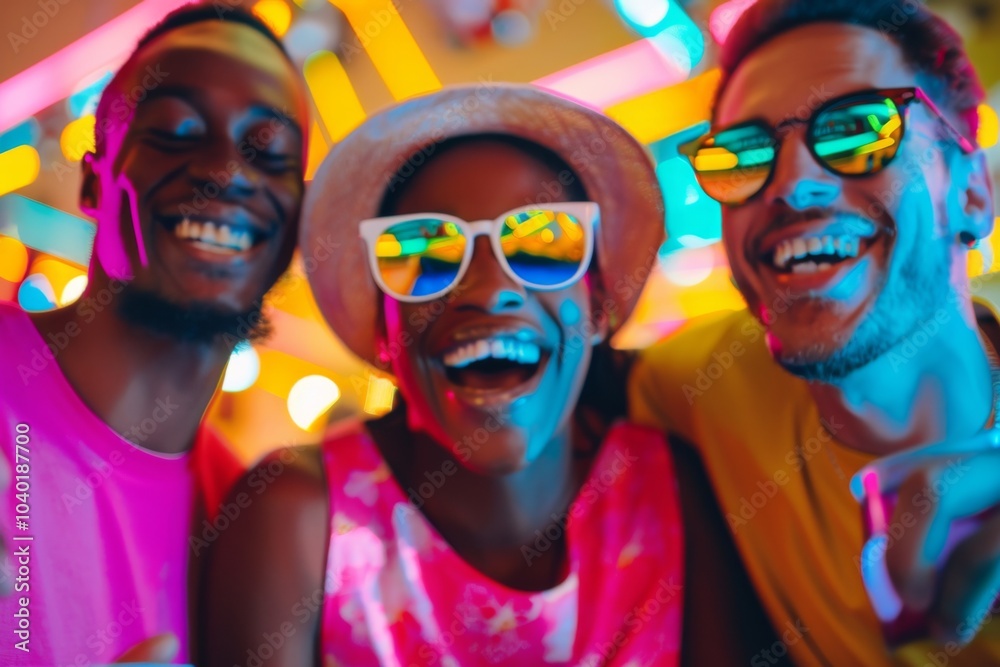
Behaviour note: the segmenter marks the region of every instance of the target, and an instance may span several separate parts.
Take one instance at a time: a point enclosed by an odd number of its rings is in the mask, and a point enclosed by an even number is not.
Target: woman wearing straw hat
[[[599,114],[527,86],[492,85],[451,89],[404,103],[369,119],[334,149],[318,172],[306,201],[301,242],[316,300],[333,330],[356,355],[396,376],[403,400],[379,420],[332,429],[319,449],[278,452],[262,463],[272,481],[265,489],[243,486],[250,505],[215,544],[209,581],[206,664],[289,665],[676,665],[681,633],[682,535],[671,460],[661,434],[625,423],[622,385],[607,341],[634,307],[663,235],[663,204],[653,167],[642,147],[616,124]]]

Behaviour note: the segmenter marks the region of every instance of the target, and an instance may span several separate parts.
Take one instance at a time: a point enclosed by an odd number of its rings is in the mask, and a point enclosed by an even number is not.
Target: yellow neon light
[[[30,145],[21,145],[0,154],[0,196],[28,185],[35,181],[39,173],[40,167],[40,160],[38,152]]]
[[[539,212],[530,218],[518,224],[512,231],[513,236],[520,239],[530,235],[547,226],[552,222],[553,218],[552,214],[543,212]]]
[[[702,150],[695,156],[694,165],[696,170],[704,172],[729,170],[738,166],[740,157],[724,148],[707,148]]]
[[[643,143],[653,143],[711,117],[711,107],[720,79],[720,69],[713,69],[682,83],[655,91],[612,106],[605,110],[608,116],[617,121],[636,136]]]
[[[271,28],[274,33],[280,37],[284,36],[290,26],[292,18],[291,9],[284,0],[260,0],[252,9],[253,13]]]
[[[15,283],[21,282],[24,278],[28,268],[28,253],[26,247],[18,240],[13,238],[0,236],[0,279]]]
[[[440,89],[441,83],[411,34],[392,0],[329,0],[344,13],[365,50],[394,98],[400,100]]]
[[[329,151],[329,147],[321,131],[318,123],[314,120],[311,125],[307,157],[307,166],[305,174],[305,180],[310,181],[314,178],[315,174],[323,159]]]
[[[1000,120],[996,111],[988,105],[984,104],[979,106],[979,115],[980,123],[978,133],[978,142],[979,146],[985,149],[991,148],[1000,142]]]
[[[319,51],[308,58],[303,69],[304,76],[321,120],[332,142],[339,141],[362,122],[366,118],[366,114],[348,77],[337,56],[329,51]]]
[[[564,234],[572,241],[578,241],[583,238],[583,231],[576,222],[569,218],[566,214],[561,213],[556,215],[556,220]]]
[[[95,148],[95,116],[90,114],[73,121],[66,125],[60,137],[60,146],[65,157],[71,161],[80,161],[86,152],[92,152]]]
[[[887,122],[881,128],[876,130],[880,137],[888,137],[901,127],[901,120],[900,116],[896,115]]]

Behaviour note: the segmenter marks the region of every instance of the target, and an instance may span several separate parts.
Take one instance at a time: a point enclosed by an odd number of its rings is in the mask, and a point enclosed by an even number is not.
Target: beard
[[[119,297],[117,312],[125,321],[158,335],[170,338],[178,342],[206,345],[222,340],[234,345],[244,341],[255,342],[263,341],[271,334],[272,326],[263,311],[263,299],[256,301],[253,306],[243,311],[226,310],[210,303],[177,304],[149,291],[138,289],[126,288]]]
[[[872,310],[842,347],[823,359],[805,363],[777,360],[787,371],[805,380],[822,382],[829,384],[841,380],[894,350],[912,337],[945,306],[951,294],[950,261],[947,248],[942,244],[934,244],[934,256],[906,258],[896,279],[890,278]]]

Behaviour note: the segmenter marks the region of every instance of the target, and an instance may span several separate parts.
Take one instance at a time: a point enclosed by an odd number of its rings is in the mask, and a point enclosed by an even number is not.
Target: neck
[[[562,534],[539,550],[536,544],[551,526],[559,524],[561,533],[565,532],[568,509],[582,482],[583,468],[573,454],[572,428],[568,427],[547,445],[540,457],[523,470],[505,475],[482,475],[468,469],[445,448],[427,435],[412,432],[400,433],[398,424],[392,436],[379,438],[383,453],[404,491],[453,548],[478,569],[493,578],[515,588],[540,590],[553,586],[563,563]],[[529,559],[521,547],[538,551]],[[431,486],[435,487],[433,493],[425,493]],[[435,478],[443,480],[441,484],[434,483]]]
[[[55,360],[77,394],[92,411],[122,437],[145,449],[163,453],[180,453],[190,448],[200,423],[218,385],[220,377],[232,351],[233,344],[220,341],[208,345],[177,341],[151,333],[125,321],[117,315],[114,300],[100,299],[98,290],[87,291],[76,305],[31,317],[41,335],[56,353]]]
[[[811,382],[810,389],[820,414],[831,426],[832,434],[838,441],[852,448],[880,456],[886,455],[916,446],[948,440],[961,440],[971,437],[983,428],[993,407],[993,388],[989,360],[970,306],[939,311],[938,317],[906,338],[900,345],[868,365],[833,383]]]

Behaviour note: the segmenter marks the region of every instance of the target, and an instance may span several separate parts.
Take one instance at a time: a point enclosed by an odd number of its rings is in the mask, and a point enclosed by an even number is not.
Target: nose
[[[767,204],[783,203],[795,210],[801,211],[813,208],[829,208],[841,194],[842,182],[840,178],[823,168],[809,150],[804,141],[804,129],[787,134],[777,155],[772,178],[764,193]]]
[[[460,283],[456,288],[459,300],[457,304],[458,308],[474,308],[497,314],[514,311],[524,306],[527,299],[526,289],[507,274],[494,254],[489,238],[480,235],[475,241],[473,254],[468,270]]]
[[[224,136],[204,144],[204,149],[194,156],[189,165],[188,170],[192,181],[207,194],[211,194],[211,189],[217,189],[220,196],[247,196],[255,192],[261,179],[254,169],[246,164],[247,159],[240,147],[227,136]]]

